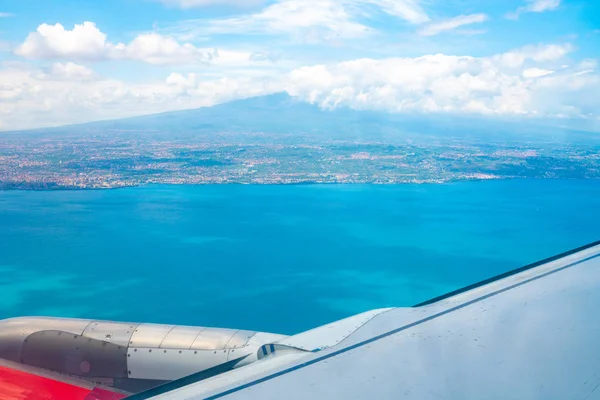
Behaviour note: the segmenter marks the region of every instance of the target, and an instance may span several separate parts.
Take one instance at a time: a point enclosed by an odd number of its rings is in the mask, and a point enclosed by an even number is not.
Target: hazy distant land
[[[347,110],[325,111],[282,94],[238,101],[208,108],[25,132],[5,133],[0,136],[0,189],[73,189],[125,187],[151,183],[172,184],[242,183],[275,184],[330,183],[436,183],[461,180],[524,178],[600,179],[599,134],[526,124],[489,122],[474,120],[411,118],[388,114]]]

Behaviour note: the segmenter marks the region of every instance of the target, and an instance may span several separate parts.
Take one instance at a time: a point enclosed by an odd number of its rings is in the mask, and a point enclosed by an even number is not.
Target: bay
[[[27,315],[44,315],[253,329],[291,334],[374,308],[411,305],[520,266],[600,239],[600,180],[503,180],[461,182],[436,185],[216,185],[196,186],[154,185],[114,190],[48,191],[0,191],[0,318]]]

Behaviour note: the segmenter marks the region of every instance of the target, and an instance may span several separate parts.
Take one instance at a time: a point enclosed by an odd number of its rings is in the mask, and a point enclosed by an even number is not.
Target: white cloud
[[[560,116],[599,118],[600,105],[597,94],[600,90],[600,78],[595,60],[585,60],[565,67],[565,57],[572,49],[567,45],[530,46],[489,57],[456,56],[437,54],[418,57],[399,57],[376,60],[364,58],[328,65],[305,66],[283,73],[275,72],[225,78],[215,78],[199,72],[185,74],[174,72],[163,81],[141,85],[103,78],[76,64],[57,64],[42,72],[18,66],[7,66],[0,70],[0,119],[5,129],[53,125],[144,114],[205,106],[233,99],[284,91],[325,108],[346,106],[356,109],[369,109],[403,113],[471,113],[487,115]],[[237,55],[227,55],[228,62],[235,64]],[[85,85],[75,80],[86,80]]]
[[[345,0],[349,5],[362,3],[367,5],[371,4],[379,7],[386,13],[400,18],[412,23],[417,24],[424,23],[429,21],[429,17],[422,8],[419,0]]]
[[[538,68],[531,68],[524,70],[522,74],[524,78],[536,78],[548,75],[554,73],[554,72],[555,71]]]
[[[189,38],[194,37],[203,37],[209,34],[285,34],[291,35],[302,41],[309,42],[327,41],[339,38],[357,38],[375,31],[361,21],[373,7],[391,16],[416,24],[426,22],[429,18],[419,4],[419,0],[281,0],[262,9],[258,12],[231,18],[211,20],[198,19],[186,21],[177,25],[174,29],[181,37]]]
[[[412,58],[391,58],[382,60],[362,59],[327,66],[323,65],[300,68],[289,75],[286,88],[290,93],[327,108],[346,106],[358,109],[373,109],[394,112],[433,112],[474,113],[488,115],[563,116],[580,117],[598,113],[598,100],[593,97],[600,88],[600,78],[596,71],[581,73],[580,67],[563,70],[560,74],[537,67],[515,69],[504,64],[501,56],[482,58],[450,56],[439,54]],[[531,79],[531,75],[537,75],[537,79]]]
[[[58,81],[62,80],[75,81],[87,81],[96,79],[97,75],[94,71],[82,65],[71,62],[65,63],[55,63],[53,64],[42,72],[33,75],[36,79],[45,80],[51,80]]]
[[[16,49],[15,54],[31,59],[62,59],[92,61],[125,59],[142,61],[152,64],[199,64],[225,66],[235,63],[239,66],[251,64],[264,64],[270,61],[265,59],[258,61],[252,58],[252,52],[229,51],[212,48],[200,48],[188,43],[180,43],[174,39],[155,33],[146,33],[138,35],[128,44],[119,43],[115,44],[107,41],[107,35],[99,30],[93,22],[85,22],[81,24],[76,24],[72,30],[67,30],[60,24],[51,25],[45,24],[40,25],[35,32],[30,33],[24,42]]]
[[[411,58],[393,58],[381,60],[361,59],[342,63],[332,66],[318,66],[301,68],[293,72],[290,77],[290,92],[328,108],[336,107],[342,105],[360,109],[382,109],[394,112],[411,112],[420,111],[431,112],[454,111],[491,113],[509,109],[513,113],[525,113],[525,104],[511,102],[510,98],[503,98],[503,93],[523,92],[518,77],[503,75],[489,60],[466,57],[448,56],[440,54]],[[520,96],[521,101],[526,101],[526,96]]]
[[[540,63],[550,62],[560,60],[566,55],[574,50],[573,46],[569,44],[564,44],[560,45],[555,44],[551,45],[530,45],[511,51],[494,56],[494,60],[499,62],[506,67],[513,68],[519,68],[528,61],[532,61]]]
[[[208,31],[214,33],[244,33],[257,34],[282,33],[318,36],[324,38],[333,36],[352,37],[360,36],[369,31],[367,27],[351,20],[351,16],[344,6],[342,2],[334,0],[287,0],[271,5],[258,13],[247,16],[210,21],[208,25]]]
[[[598,65],[598,61],[593,59],[583,59],[579,64],[579,68],[583,70],[593,70],[597,69]]]
[[[255,52],[250,55],[250,60],[257,61],[267,61],[272,62],[274,63],[280,61],[282,57],[279,53],[266,51],[258,51],[260,52]]]
[[[45,58],[70,57],[80,59],[101,59],[106,58],[107,53],[114,46],[106,41],[106,35],[97,28],[93,22],[85,22],[82,24],[76,24],[72,30],[67,30],[60,24],[50,25],[45,23],[40,25],[35,32],[30,33],[23,44],[16,49],[16,54],[32,59]]]
[[[507,14],[506,17],[510,19],[518,19],[522,13],[536,12],[536,13],[554,10],[560,6],[561,0],[528,0],[526,5],[518,8],[516,11]]]
[[[124,58],[134,60],[138,60],[154,64],[166,64],[199,63],[209,63],[215,56],[215,49],[200,49],[189,43],[181,44],[172,38],[166,37],[156,33],[146,33],[138,36],[131,42],[127,45],[120,44],[109,50],[108,55],[109,58]]]
[[[21,65],[8,65],[0,69],[0,126],[5,130],[59,125],[105,119],[109,119],[204,106],[240,98],[265,94],[282,90],[276,79],[268,78],[238,77],[234,79],[228,78],[209,78],[194,74],[187,75],[173,74],[164,81],[144,84],[129,84],[125,82],[101,77],[93,73],[87,80],[85,67],[65,64],[52,66],[45,72]],[[81,78],[87,81],[82,85]],[[67,80],[65,74],[71,77]]]
[[[462,15],[455,17],[442,21],[435,22],[428,25],[419,31],[420,34],[424,36],[432,36],[449,30],[453,30],[459,27],[476,23],[480,23],[484,22],[488,20],[488,15],[480,13],[478,14]]]
[[[533,12],[542,12],[555,9],[559,7],[561,0],[531,0],[529,5],[525,7],[526,11]]]
[[[533,60],[539,62],[554,61],[563,58],[567,54],[574,50],[573,46],[569,44],[565,44],[563,45],[553,45],[526,47],[523,48],[527,55]]]
[[[14,16],[14,14],[6,12],[0,12],[0,18],[3,18],[10,17]]]
[[[267,0],[157,0],[162,3],[169,6],[173,6],[185,9],[191,8],[211,6],[218,5],[228,5],[232,6],[243,7],[254,6],[264,4]]]

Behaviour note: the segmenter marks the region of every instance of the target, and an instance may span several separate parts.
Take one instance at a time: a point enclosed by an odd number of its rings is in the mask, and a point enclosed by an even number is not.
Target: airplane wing
[[[108,388],[103,388],[85,381],[73,379],[36,368],[4,360],[0,360],[0,400],[117,400],[125,398],[126,394],[118,392]]]
[[[476,399],[600,399],[600,241],[574,250],[467,287],[413,307],[374,310],[262,346],[256,362],[206,379],[192,375],[132,396],[127,399],[285,399],[449,399],[453,400]]]

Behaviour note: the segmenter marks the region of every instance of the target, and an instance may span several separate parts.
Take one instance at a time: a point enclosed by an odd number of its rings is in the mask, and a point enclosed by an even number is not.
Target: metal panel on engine
[[[83,333],[84,336],[112,343],[123,346],[128,346],[135,329],[140,325],[138,324],[133,324],[122,322],[100,321],[92,321],[87,327]]]
[[[141,324],[135,329],[130,341],[130,347],[135,347],[158,348],[168,334],[175,326],[173,325],[145,324]]]
[[[231,348],[239,348],[244,347],[253,336],[257,334],[255,331],[238,330],[231,338],[226,344],[226,348],[230,349]]]
[[[57,321],[60,321],[61,330],[76,334],[81,334],[90,322],[90,320],[74,319],[63,318],[65,319],[39,317],[21,317],[17,318],[12,318],[0,321],[0,358],[19,362],[21,357],[21,350],[24,339],[32,333],[49,329],[56,329]]]
[[[127,363],[126,359],[127,351],[126,347],[62,331],[46,330],[29,335],[25,340],[22,347],[21,362],[25,364],[65,373],[86,377],[107,377],[111,378],[127,376]]]
[[[206,328],[197,336],[194,342],[191,347],[191,349],[196,350],[214,350],[225,349],[227,344],[237,331],[237,330],[228,329],[210,328]]]
[[[127,360],[130,378],[141,379],[168,380],[175,380],[194,373],[199,372],[226,362],[228,357],[228,350],[223,350],[217,351],[157,349],[139,348],[129,348]]]
[[[160,345],[160,348],[171,349],[190,349],[196,338],[205,328],[201,327],[176,326],[168,333]]]

